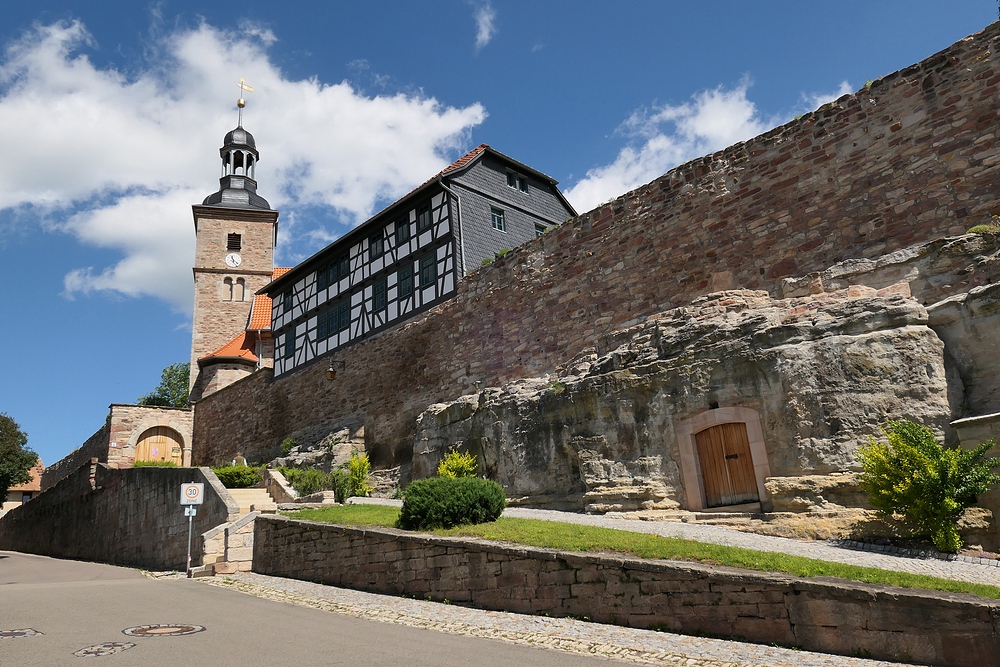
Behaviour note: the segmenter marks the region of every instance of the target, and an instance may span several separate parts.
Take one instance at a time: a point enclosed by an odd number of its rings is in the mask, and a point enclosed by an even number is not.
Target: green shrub
[[[296,442],[295,438],[290,437],[286,437],[281,443],[280,447],[281,453],[283,457],[287,457],[295,446]]]
[[[310,495],[319,491],[330,490],[332,486],[331,476],[316,468],[302,469],[283,467],[278,469],[283,475],[291,486],[302,496]]]
[[[335,492],[335,501],[339,503],[344,503],[347,497],[351,495],[351,478],[348,472],[344,470],[344,466],[341,466],[332,472],[330,476],[331,483],[330,488]]]
[[[494,521],[500,516],[506,504],[504,492],[501,486],[495,482],[475,477],[448,478],[444,477],[435,477],[415,481],[407,487],[397,526],[409,530],[417,530],[437,528],[449,528],[459,525],[484,523]]]
[[[913,536],[928,536],[939,551],[954,553],[963,545],[956,527],[964,509],[976,503],[978,496],[1000,481],[1000,477],[991,470],[1000,464],[1000,459],[985,456],[995,443],[988,441],[971,450],[945,449],[938,443],[931,429],[908,421],[890,421],[882,429],[888,440],[887,445],[870,438],[869,444],[860,448],[859,455],[863,468],[860,478],[862,487],[869,495],[870,501],[880,515],[900,520]]]
[[[259,468],[235,465],[227,465],[225,466],[212,467],[212,470],[226,488],[249,488],[254,487],[261,483],[263,479],[261,471]]]
[[[501,248],[495,253],[495,257],[499,259],[500,258],[502,258],[511,251],[510,250],[509,248]]]
[[[492,263],[493,263],[494,259],[493,257],[486,257],[488,258],[484,258],[481,262],[481,266],[485,267],[486,266]]]
[[[437,476],[447,478],[474,477],[478,475],[478,462],[476,456],[470,453],[462,453],[453,447],[446,456],[441,460],[437,469]]]
[[[972,227],[966,232],[969,234],[977,234],[981,235],[986,234],[1000,234],[1000,225],[995,224],[980,224]]]
[[[135,461],[132,467],[178,467],[174,461]]]
[[[369,483],[369,479],[371,471],[371,467],[369,459],[366,453],[360,453],[354,452],[351,456],[348,462],[349,490],[350,495],[355,496],[369,496],[373,490]]]

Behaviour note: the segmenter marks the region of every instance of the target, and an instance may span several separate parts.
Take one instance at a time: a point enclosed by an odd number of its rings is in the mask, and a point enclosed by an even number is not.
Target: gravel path
[[[637,664],[694,667],[893,667],[898,663],[830,655],[733,641],[687,636],[578,621],[481,610],[413,599],[368,593],[251,573],[241,573],[195,580],[234,589],[263,598],[311,607],[364,619],[397,624],[454,634],[496,640]]]
[[[747,533],[726,527],[675,522],[645,521],[615,517],[523,508],[506,508],[504,516],[528,518],[613,528],[744,548],[760,551],[778,552],[821,560],[938,577],[968,582],[1000,586],[1000,567],[956,561],[946,561],[931,557],[921,558],[855,550],[820,541],[805,541]],[[371,498],[351,498],[349,502],[372,504],[399,505],[402,501]]]

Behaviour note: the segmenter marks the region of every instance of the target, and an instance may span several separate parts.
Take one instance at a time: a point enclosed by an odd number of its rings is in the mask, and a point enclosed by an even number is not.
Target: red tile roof
[[[254,296],[247,327],[247,331],[269,331],[271,327],[272,307],[272,299],[266,295],[258,294]],[[276,279],[292,269],[282,267],[273,269],[272,280]]]
[[[245,330],[214,352],[199,358],[199,364],[204,361],[212,359],[243,359],[254,362],[258,362],[258,358],[252,349],[256,346],[254,342],[256,337]]]
[[[32,480],[26,483],[10,487],[8,492],[38,492],[41,490],[40,481],[42,474],[44,471],[44,466],[39,458],[29,472],[32,476]],[[0,505],[6,499],[0,496]]]

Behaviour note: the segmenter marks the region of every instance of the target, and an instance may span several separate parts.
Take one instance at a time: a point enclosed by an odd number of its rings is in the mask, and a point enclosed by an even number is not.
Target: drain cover
[[[29,628],[25,629],[11,630],[0,630],[0,639],[7,638],[16,638],[38,636],[42,635],[43,633],[37,631]]]
[[[128,628],[122,631],[125,635],[133,637],[150,637],[191,635],[205,630],[204,626],[188,624],[152,624]]]
[[[82,649],[73,653],[74,656],[81,657],[100,657],[119,653],[134,647],[136,644],[129,642],[107,642]]]

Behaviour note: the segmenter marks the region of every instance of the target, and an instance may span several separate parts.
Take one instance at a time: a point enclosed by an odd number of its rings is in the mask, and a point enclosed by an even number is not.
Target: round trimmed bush
[[[458,525],[484,523],[494,521],[500,516],[506,504],[503,488],[495,482],[473,477],[448,478],[434,477],[415,481],[406,488],[397,526],[407,530],[417,530],[439,528],[450,528]]]

